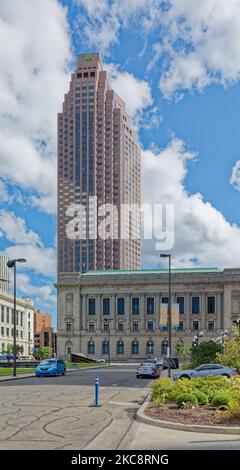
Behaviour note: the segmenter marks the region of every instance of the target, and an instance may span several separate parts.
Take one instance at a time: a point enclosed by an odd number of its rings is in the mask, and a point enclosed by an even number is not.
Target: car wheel
[[[230,375],[224,373],[224,374],[221,375],[228,378],[230,378]]]
[[[66,374],[66,370],[64,370],[64,373],[63,371],[62,376],[65,376]]]
[[[180,379],[184,379],[185,378],[190,380],[190,377],[187,375],[181,375]]]

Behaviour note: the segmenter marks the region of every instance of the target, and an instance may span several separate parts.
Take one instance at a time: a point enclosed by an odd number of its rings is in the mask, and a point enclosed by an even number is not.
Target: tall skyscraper
[[[99,53],[79,54],[77,69],[72,75],[69,92],[65,94],[62,112],[58,114],[58,272],[85,272],[89,270],[124,269],[135,269],[140,267],[140,218],[138,210],[141,202],[141,161],[140,148],[122,99],[109,87],[106,71],[102,70]],[[129,211],[129,205],[136,207]]]

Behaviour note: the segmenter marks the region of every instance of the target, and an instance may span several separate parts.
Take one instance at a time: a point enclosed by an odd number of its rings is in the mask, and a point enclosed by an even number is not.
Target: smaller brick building
[[[41,347],[47,347],[52,348],[54,354],[56,352],[56,335],[53,330],[52,325],[52,318],[50,314],[46,313],[42,313],[38,310],[35,310],[34,315],[34,346],[35,350]]]

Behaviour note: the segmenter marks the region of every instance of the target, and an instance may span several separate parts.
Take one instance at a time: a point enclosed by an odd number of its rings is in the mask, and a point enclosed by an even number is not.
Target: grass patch
[[[0,368],[0,375],[12,374],[13,372],[13,368]],[[35,371],[35,368],[17,368],[17,373],[23,372],[27,373]]]

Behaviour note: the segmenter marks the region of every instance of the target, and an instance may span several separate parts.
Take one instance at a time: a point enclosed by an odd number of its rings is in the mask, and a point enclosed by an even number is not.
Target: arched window
[[[146,353],[147,355],[152,354],[154,354],[154,342],[151,340],[149,340],[146,345]]]
[[[132,354],[139,354],[139,345],[138,340],[137,342],[136,340],[132,342]]]
[[[163,342],[162,340],[161,349],[161,353],[165,355],[166,353],[167,355],[168,342],[169,341],[165,340]]]
[[[93,340],[89,340],[88,343],[88,354],[95,354],[95,344]]]
[[[124,354],[124,342],[120,340],[117,342],[117,346],[116,350],[117,354]]]
[[[102,354],[108,354],[109,352],[109,344],[108,340],[104,340],[102,343]]]

